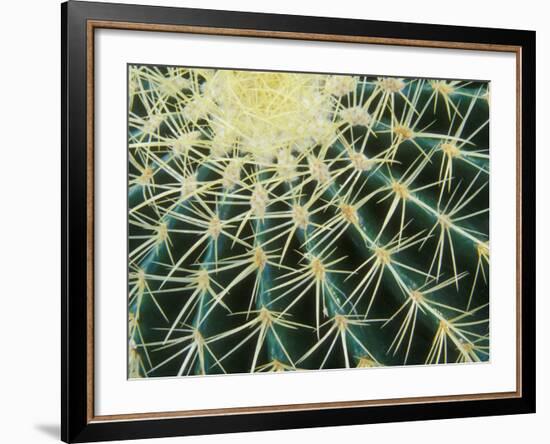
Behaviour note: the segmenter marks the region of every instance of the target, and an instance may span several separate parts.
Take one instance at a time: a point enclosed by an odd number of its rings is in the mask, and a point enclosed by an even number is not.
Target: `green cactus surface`
[[[489,83],[480,81],[230,70],[143,65],[128,65],[128,340],[128,376],[132,378],[479,362],[489,360]]]

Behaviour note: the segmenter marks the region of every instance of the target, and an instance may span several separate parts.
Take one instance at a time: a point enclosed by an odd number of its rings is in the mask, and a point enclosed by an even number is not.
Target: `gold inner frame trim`
[[[88,20],[87,25],[87,182],[87,394],[87,423],[170,418],[180,418],[204,416],[221,416],[243,414],[286,412],[343,408],[351,408],[429,403],[519,398],[522,394],[521,304],[522,300],[521,283],[522,271],[521,267],[522,247],[521,237],[522,219],[521,209],[522,193],[521,185],[522,179],[522,141],[521,137],[522,119],[521,94],[522,79],[521,75],[522,59],[522,50],[521,46],[475,43],[355,36],[241,29],[122,22],[116,21]],[[100,28],[139,31],[166,32],[212,35],[318,41],[414,47],[470,50],[514,53],[516,57],[516,390],[509,392],[481,393],[441,396],[431,396],[368,400],[239,407],[161,412],[150,412],[96,416],[94,410],[94,219],[94,31]]]

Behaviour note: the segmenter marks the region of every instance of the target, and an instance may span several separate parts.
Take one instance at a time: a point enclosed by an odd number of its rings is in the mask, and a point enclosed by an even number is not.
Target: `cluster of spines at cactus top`
[[[132,65],[128,69],[129,322],[128,371],[130,378],[475,362],[489,360],[489,88],[488,82],[353,75],[312,74]]]

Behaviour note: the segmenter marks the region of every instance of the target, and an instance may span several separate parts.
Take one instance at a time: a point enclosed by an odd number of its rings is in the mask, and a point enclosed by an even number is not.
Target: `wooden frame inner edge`
[[[518,398],[522,397],[522,309],[522,278],[522,243],[521,239],[522,221],[522,135],[522,46],[479,43],[372,37],[259,30],[141,23],[99,20],[88,20],[86,30],[87,35],[86,58],[87,121],[86,125],[87,143],[86,149],[87,167],[86,183],[87,187],[87,304],[87,389],[86,410],[88,423],[169,418],[284,412],[377,406],[402,405],[418,403],[433,403]],[[107,415],[95,416],[94,411],[94,31],[98,28],[142,31],[187,33],[209,35],[238,36],[355,43],[433,48],[475,50],[497,52],[513,52],[516,57],[516,391],[510,392],[482,393],[457,395],[413,397],[376,400],[345,401],[246,407],[236,407],[194,410]]]

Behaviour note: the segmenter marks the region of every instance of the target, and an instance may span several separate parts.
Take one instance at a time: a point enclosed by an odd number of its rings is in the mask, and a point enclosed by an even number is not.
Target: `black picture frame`
[[[62,203],[62,312],[61,439],[66,442],[83,442],[314,427],[530,413],[535,412],[535,102],[535,31],[527,31],[389,22],[349,19],[282,15],[70,1],[61,5],[62,163],[61,167]],[[93,350],[93,311],[88,296],[93,289],[90,273],[90,237],[94,234],[89,224],[93,196],[91,192],[89,147],[92,142],[89,124],[93,110],[89,105],[90,52],[88,46],[91,21],[158,25],[166,27],[179,26],[240,30],[245,34],[251,30],[278,34],[283,38],[295,38],[296,34],[327,36],[328,40],[351,40],[364,37],[383,43],[405,41],[411,46],[416,42],[433,42],[426,46],[459,47],[471,44],[484,46],[503,45],[517,48],[520,84],[518,110],[521,125],[518,129],[520,177],[517,200],[521,217],[519,237],[520,255],[518,265],[522,275],[518,290],[521,295],[518,320],[520,393],[515,396],[502,396],[494,399],[442,400],[437,402],[391,403],[384,405],[340,407],[284,411],[243,411],[225,415],[202,415],[185,417],[113,418],[94,418],[93,401],[90,397],[90,375],[94,373],[88,356]]]

